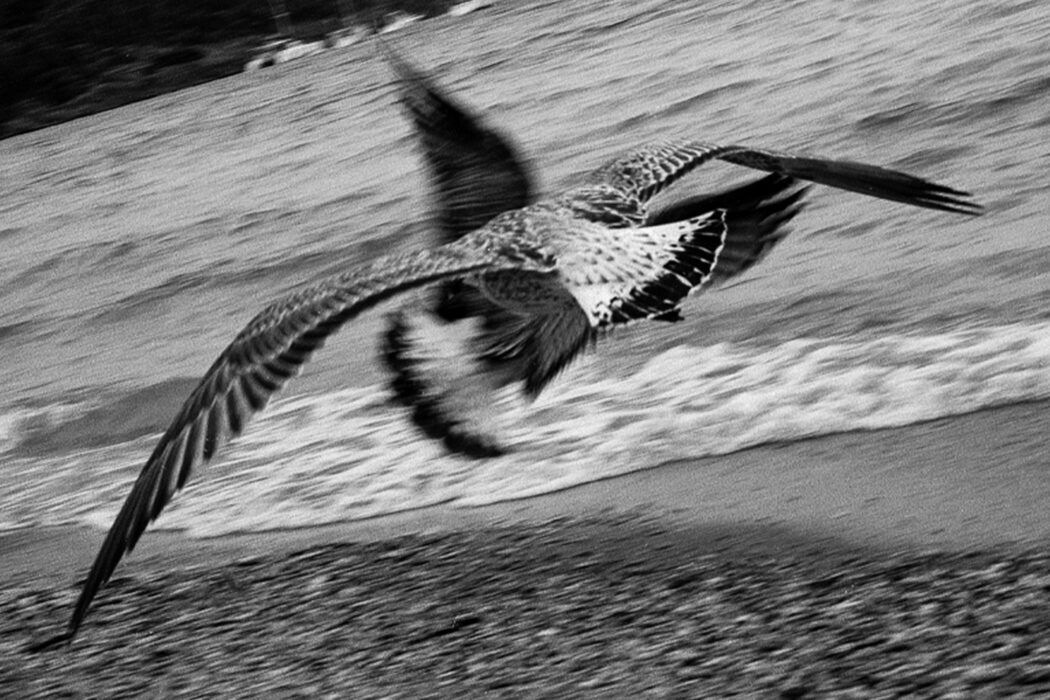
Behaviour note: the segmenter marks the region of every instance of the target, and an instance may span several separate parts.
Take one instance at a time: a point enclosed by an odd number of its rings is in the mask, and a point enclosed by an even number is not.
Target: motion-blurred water
[[[1050,151],[1050,18],[1042,2],[862,2],[855,0],[587,3],[505,1],[482,13],[423,21],[393,37],[399,48],[522,145],[548,193],[631,146],[677,136],[802,150],[899,168],[973,192],[989,208],[985,218],[969,219],[818,188],[790,238],[738,285],[691,300],[683,324],[650,324],[618,333],[556,383],[515,425],[513,455],[481,463],[448,456],[411,430],[402,410],[389,405],[374,350],[382,314],[362,319],[340,335],[158,523],[203,534],[328,522],[446,501],[477,503],[540,492],[684,457],[722,453],[765,442],[914,422],[989,406],[1050,396],[1050,216],[1046,198]],[[0,467],[0,528],[110,520],[160,432],[204,370],[244,323],[271,298],[375,255],[427,244],[428,193],[411,133],[396,104],[389,71],[367,43],[201,86],[0,143]],[[756,175],[714,166],[688,181],[685,188],[709,189]]]

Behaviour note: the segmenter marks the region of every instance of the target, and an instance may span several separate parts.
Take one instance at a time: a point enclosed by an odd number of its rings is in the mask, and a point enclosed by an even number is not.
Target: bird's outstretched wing
[[[413,409],[413,419],[429,437],[442,440],[453,451],[477,457],[497,455],[501,449],[485,435],[494,431],[476,429],[487,417],[477,410],[477,396],[495,390],[508,380],[510,364],[477,358],[482,367],[469,368],[464,357],[449,362],[459,340],[457,333],[471,335],[465,327],[447,334],[449,321],[464,321],[465,325],[483,324],[487,329],[518,334],[520,317],[511,318],[475,288],[453,279],[439,285],[433,298],[434,315],[405,310],[388,318],[384,355],[394,372],[395,394]],[[535,187],[528,165],[510,138],[487,126],[479,115],[446,94],[430,77],[397,54],[384,40],[378,42],[397,79],[398,97],[418,135],[433,191],[434,213],[441,241],[450,242],[482,226],[502,212],[523,208],[533,201]],[[464,416],[460,422],[444,420],[446,415]],[[473,426],[470,430],[460,430],[461,422]]]
[[[118,514],[89,573],[65,633],[38,646],[44,648],[74,637],[97,591],[107,581],[124,554],[131,551],[149,523],[155,519],[195,471],[211,461],[226,440],[241,433],[247,423],[290,378],[294,377],[326,338],[355,316],[401,291],[451,277],[502,270],[545,270],[545,264],[513,250],[471,249],[466,245],[450,245],[427,251],[380,259],[369,265],[306,288],[268,306],[245,327],[215,361],[180,410],[150,456]]]
[[[721,147],[697,142],[655,144],[634,150],[603,165],[590,173],[581,185],[565,192],[558,202],[570,208],[582,218],[612,227],[628,227],[645,225],[648,214],[648,203],[651,198],[686,175],[700,165],[716,157]]]
[[[562,203],[573,208],[581,217],[611,226],[636,226],[648,224],[648,204],[653,197],[702,164],[714,159],[914,206],[970,215],[980,215],[984,209],[968,193],[897,171],[852,161],[804,156],[739,145],[722,146],[695,141],[652,145],[638,149],[613,160],[592,172],[582,185],[566,192],[561,199]]]
[[[401,57],[386,41],[377,36],[378,43],[396,77],[398,97],[416,132],[430,179],[435,221],[441,242],[451,242],[480,227],[502,212],[521,208],[532,202],[535,188],[529,167],[510,138],[487,126],[479,115],[450,97],[425,73]],[[482,295],[457,280],[451,280],[435,288],[432,302],[438,315],[447,320],[477,316],[497,316],[500,310]],[[392,320],[388,328],[388,337],[392,339],[400,335]]]
[[[714,157],[724,161],[750,168],[785,175],[866,195],[919,207],[970,215],[981,215],[984,208],[973,200],[970,193],[939,184],[901,172],[857,162],[805,156],[744,146],[719,147]]]
[[[534,188],[528,167],[510,139],[485,125],[481,118],[443,93],[428,76],[395,53],[385,42],[380,42],[397,79],[399,99],[409,116],[421,141],[423,154],[435,192],[436,216],[443,242],[450,242],[478,228],[505,211],[524,207],[532,201]]]

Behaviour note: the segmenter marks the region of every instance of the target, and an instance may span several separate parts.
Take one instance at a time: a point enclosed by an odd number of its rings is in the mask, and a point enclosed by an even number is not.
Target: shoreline
[[[1003,407],[901,428],[829,436],[699,460],[686,460],[534,498],[479,507],[433,507],[346,524],[193,540],[177,533],[149,532],[98,597],[73,645],[33,655],[25,647],[58,632],[64,626],[102,534],[85,527],[8,533],[0,538],[0,556],[11,563],[0,596],[0,694],[14,697],[159,695],[193,697],[338,695],[353,687],[355,697],[600,697],[638,695],[805,697],[836,693],[939,696],[983,694],[1034,696],[1050,691],[1050,508],[1050,485],[1042,456],[1048,401]]]
[[[480,506],[437,505],[360,520],[305,528],[270,530],[192,539],[178,532],[149,529],[128,562],[145,562],[160,557],[216,562],[234,552],[271,553],[328,542],[373,542],[408,534],[432,534],[490,527],[539,525],[560,519],[626,516],[667,522],[680,531],[695,531],[699,542],[709,538],[702,532],[725,533],[770,529],[793,533],[800,540],[827,541],[833,549],[966,551],[1010,547],[1026,549],[1050,546],[1050,485],[1042,452],[1050,427],[1050,400],[1007,405],[897,428],[835,434],[787,443],[760,446],[721,456],[680,460],[546,494]],[[8,584],[85,572],[104,533],[84,525],[0,532],[0,555],[12,563],[5,576]]]
[[[697,554],[675,528],[623,516],[380,539],[370,543],[343,543],[170,569],[160,561],[113,579],[72,645],[34,654],[26,646],[58,631],[68,615],[76,593],[9,590],[0,597],[0,689],[7,697],[293,697],[352,694],[362,698],[687,696],[692,697],[823,697],[840,692],[853,697],[1043,696],[1050,691],[1050,603],[1050,555],[1017,551],[829,554],[826,545],[749,549],[734,531],[724,543]]]

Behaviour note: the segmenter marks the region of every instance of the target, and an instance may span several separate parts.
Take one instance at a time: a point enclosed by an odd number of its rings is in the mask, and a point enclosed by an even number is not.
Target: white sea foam
[[[58,403],[31,408],[16,407],[0,412],[0,455],[10,452],[20,445],[29,436],[34,433],[48,431],[85,413],[90,406],[83,403]]]
[[[185,496],[177,498],[158,525],[204,536],[231,532],[302,526],[354,519],[444,502],[470,506],[538,494],[647,467],[672,459],[724,454],[756,445],[855,430],[898,426],[1002,404],[1050,397],[1050,324],[1021,324],[928,335],[892,335],[873,340],[796,340],[773,347],[721,344],[703,348],[681,345],[657,356],[630,377],[603,377],[600,359],[583,364],[522,413],[507,441],[516,449],[505,457],[479,461],[446,455],[440,445],[421,438],[408,422],[405,410],[391,405],[381,387],[349,389],[276,401]],[[20,460],[11,466],[19,487],[0,495],[0,509],[9,523],[80,521],[106,527],[156,436],[130,444],[40,461]]]

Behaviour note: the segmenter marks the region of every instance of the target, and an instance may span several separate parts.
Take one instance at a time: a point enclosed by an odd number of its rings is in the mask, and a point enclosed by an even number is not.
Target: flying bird
[[[540,212],[557,208],[580,237],[591,223],[620,232],[620,243],[643,245],[644,231],[722,211],[727,234],[717,242],[685,237],[668,243],[677,255],[648,272],[623,275],[621,267],[631,258],[607,255],[588,260],[574,279],[547,291],[544,302],[524,308],[493,300],[476,285],[460,278],[440,284],[430,306],[408,305],[390,316],[382,354],[393,375],[391,386],[397,400],[412,410],[412,420],[430,437],[442,440],[449,451],[480,458],[499,455],[507,449],[498,440],[497,390],[520,383],[527,398],[535,397],[573,358],[607,332],[637,320],[679,321],[683,299],[697,289],[712,289],[750,268],[788,234],[786,225],[803,208],[804,180],[921,207],[975,215],[983,210],[966,193],[905,174],[855,162],[808,157],[743,146],[720,146],[695,141],[652,145],[627,153],[592,172],[580,185],[538,203],[530,167],[514,143],[440,89],[433,80],[380,42],[399,86],[399,100],[418,134],[436,202],[434,222],[440,244],[452,242],[513,209],[539,221]],[[701,164],[715,159],[773,173],[752,183],[715,194],[683,195],[654,210],[651,199]],[[641,247],[632,255],[645,255]]]
[[[902,173],[859,163],[790,154],[738,145],[720,146],[697,141],[668,142],[633,150],[602,165],[574,187],[549,198],[537,199],[528,167],[512,143],[438,88],[433,80],[388,50],[401,101],[419,135],[437,201],[437,227],[443,240],[432,248],[376,259],[274,301],[250,320],[207,370],[151,453],[110,529],[86,579],[65,632],[35,647],[40,650],[74,638],[94,597],[146,529],[195,472],[214,459],[227,439],[239,435],[247,424],[337,330],[363,312],[407,290],[432,285],[436,289],[422,308],[404,308],[391,315],[384,349],[398,399],[413,408],[413,419],[452,450],[477,457],[496,454],[505,449],[472,423],[478,408],[463,393],[475,383],[483,392],[517,382],[533,397],[582,350],[612,328],[643,320],[675,321],[690,293],[725,281],[754,265],[787,234],[785,225],[801,211],[804,180],[916,206],[973,215],[982,211],[969,194]],[[716,159],[770,173],[757,181],[718,193],[684,196],[655,211],[651,199],[700,165]],[[440,358],[419,337],[423,327],[463,334],[465,357]]]

